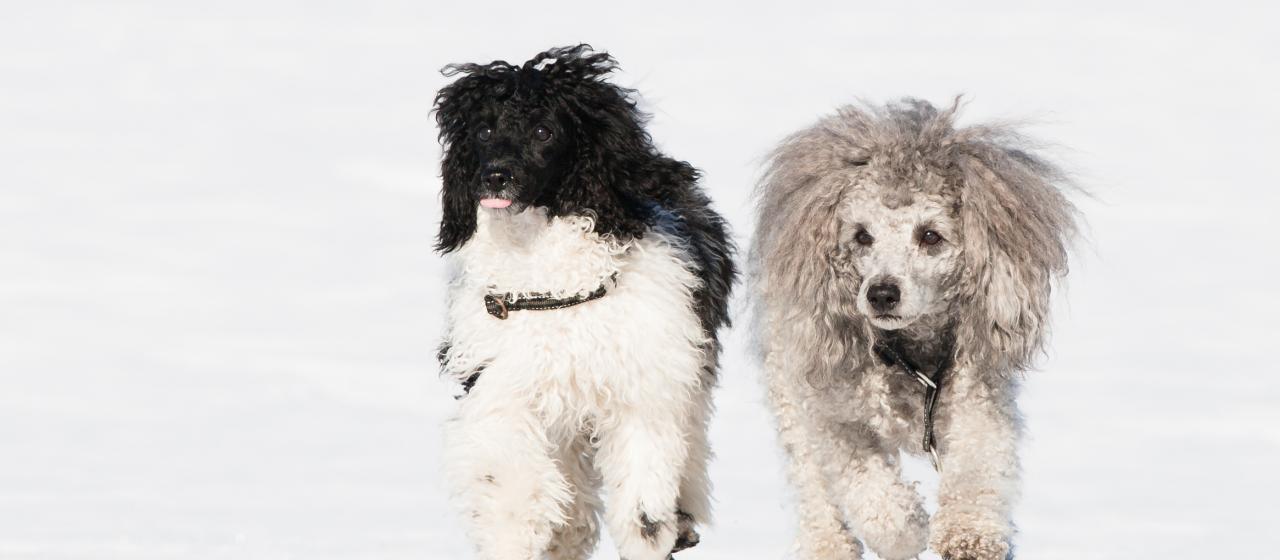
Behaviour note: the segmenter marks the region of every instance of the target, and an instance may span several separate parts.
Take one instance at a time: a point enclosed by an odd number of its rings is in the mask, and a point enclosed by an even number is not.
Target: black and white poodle
[[[623,559],[659,560],[698,541],[694,526],[709,516],[707,426],[717,365],[717,330],[728,323],[727,302],[736,274],[724,221],[710,207],[693,167],[656,151],[631,91],[604,81],[616,64],[611,56],[583,45],[549,50],[518,66],[502,62],[448,65],[444,74],[461,76],[438,93],[434,104],[443,147],[443,215],[436,248],[451,255],[457,268],[450,290],[447,337],[439,353],[444,373],[467,389],[446,429],[446,470],[481,559],[587,559],[597,542],[600,510]]]

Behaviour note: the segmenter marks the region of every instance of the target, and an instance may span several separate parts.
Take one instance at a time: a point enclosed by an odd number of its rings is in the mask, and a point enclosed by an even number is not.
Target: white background
[[[772,3],[768,9],[653,2],[614,7],[602,3],[104,2],[81,5],[9,1],[0,20],[0,558],[461,559],[470,554],[441,487],[439,425],[453,407],[452,387],[437,379],[433,353],[441,327],[444,262],[430,250],[438,216],[438,146],[428,110],[448,62],[522,61],[550,46],[586,42],[614,53],[623,65],[615,81],[641,90],[659,146],[705,170],[705,185],[744,246],[751,233],[749,196],[763,156],[778,139],[843,103],[915,95],[943,104],[961,92],[970,99],[965,121],[1030,117],[1029,131],[1051,142],[1095,198],[1077,198],[1090,223],[1057,308],[1054,351],[1027,377],[1024,499],[1017,515],[1021,558],[1262,558],[1278,546],[1280,447],[1276,208],[1277,10],[1246,3],[1074,2],[1053,10],[1026,10],[1024,1],[959,8],[907,3]],[[718,523],[683,560],[786,558],[794,518],[762,392],[739,327],[728,349],[713,436]],[[911,467],[927,491],[937,484],[927,466]]]

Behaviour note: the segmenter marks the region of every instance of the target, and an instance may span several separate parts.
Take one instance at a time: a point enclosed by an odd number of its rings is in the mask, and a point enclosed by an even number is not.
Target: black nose
[[[886,283],[880,283],[870,287],[867,294],[867,298],[873,309],[882,313],[886,313],[895,308],[900,300],[900,290],[896,284]]]
[[[512,179],[512,175],[509,171],[503,170],[495,170],[484,175],[482,181],[484,186],[489,189],[496,192],[510,185]]]

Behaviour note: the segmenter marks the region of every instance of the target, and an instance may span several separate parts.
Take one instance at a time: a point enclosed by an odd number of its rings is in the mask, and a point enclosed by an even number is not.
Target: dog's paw
[[[669,558],[674,550],[678,538],[677,529],[678,522],[674,514],[666,518],[655,518],[643,513],[623,532],[615,532],[614,536],[620,557],[624,560],[663,560]]]
[[[885,560],[896,560],[914,558],[927,548],[929,533],[929,516],[923,505],[923,499],[913,487],[896,483],[874,499],[864,500],[848,513],[855,522],[855,532],[872,551]]]
[[[971,524],[962,523],[951,517],[940,515],[941,519],[935,519],[930,545],[944,560],[1006,560],[1011,557],[1011,546],[1007,535],[1008,531],[997,523],[984,523],[980,522]]]
[[[682,511],[677,511],[677,538],[672,553],[678,552],[695,546],[700,543],[700,534],[694,529],[695,521],[692,516]]]
[[[797,560],[857,560],[863,558],[863,550],[861,544],[846,531],[841,531],[836,533],[817,534],[813,532],[803,533],[797,537],[795,548]]]

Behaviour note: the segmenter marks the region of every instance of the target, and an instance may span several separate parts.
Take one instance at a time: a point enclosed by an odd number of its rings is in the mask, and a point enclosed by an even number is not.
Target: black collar
[[[616,278],[616,274],[605,283],[588,293],[575,295],[563,298],[556,298],[547,293],[536,293],[519,295],[514,293],[488,294],[484,295],[484,304],[487,312],[497,319],[504,320],[508,317],[510,311],[525,310],[548,310],[565,308],[601,298],[607,293],[607,284],[612,282]]]
[[[889,340],[878,339],[872,349],[886,366],[899,368],[922,384],[925,390],[924,423],[922,446],[923,451],[929,454],[935,468],[941,471],[941,464],[936,448],[936,440],[934,432],[934,419],[938,393],[945,375],[951,364],[950,351],[931,376],[926,374],[908,358],[901,339],[894,338]]]

